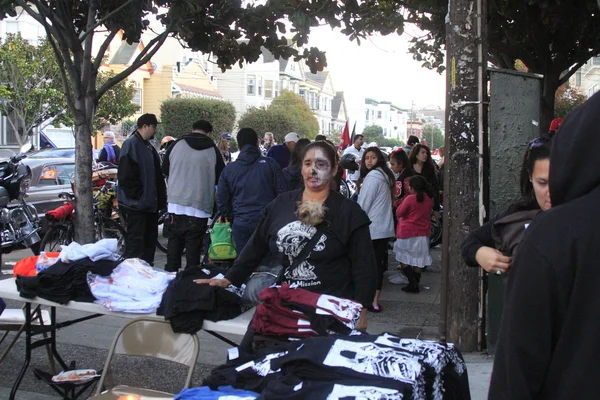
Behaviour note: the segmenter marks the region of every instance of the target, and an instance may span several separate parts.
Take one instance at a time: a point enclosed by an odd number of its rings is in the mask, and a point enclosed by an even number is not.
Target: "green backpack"
[[[220,218],[209,231],[211,243],[208,254],[210,259],[218,261],[235,259],[237,256],[236,249],[233,243],[231,223],[225,219],[223,223]]]

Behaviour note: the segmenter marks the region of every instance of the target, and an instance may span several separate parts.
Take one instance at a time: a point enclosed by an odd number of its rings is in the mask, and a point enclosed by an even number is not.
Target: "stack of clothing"
[[[156,311],[161,302],[163,294],[169,283],[176,275],[152,267],[140,258],[125,259],[109,276],[96,275],[89,273],[87,277],[87,282],[92,293],[97,300],[95,302],[102,305],[112,311],[148,314]]]
[[[259,399],[340,399],[344,398],[387,399],[422,399],[449,400],[470,399],[467,370],[460,352],[451,344],[445,345],[435,342],[401,338],[388,334],[378,336],[366,335],[309,338],[289,343],[284,351],[280,348],[270,350],[263,347],[262,353],[239,356],[213,371],[203,384],[212,387],[227,385],[260,393]]]
[[[279,287],[275,286],[264,289],[259,296],[261,303],[257,307],[252,323],[252,329],[258,334],[270,336],[297,337],[297,338],[327,335],[333,333],[348,334],[355,329],[360,317],[362,305],[354,301],[323,294],[314,293],[288,284],[284,284]]]
[[[174,333],[186,333],[193,334],[201,330],[204,320],[216,321],[233,319],[241,314],[240,297],[239,291],[235,287],[224,288],[195,283],[194,279],[206,279],[223,277],[221,275],[199,267],[188,267],[177,274],[176,278],[171,282],[167,288],[157,311],[157,315],[162,315],[169,321]]]
[[[88,272],[94,274],[105,276],[110,275],[119,262],[112,259],[101,259],[93,261],[89,258],[85,257],[69,263],[64,262],[60,260],[46,269],[38,273],[37,276],[17,276],[16,281],[17,288],[21,297],[33,299],[31,298],[40,297],[61,304],[66,304],[70,301],[87,302],[93,302],[95,299],[91,292],[87,282],[87,276]]]

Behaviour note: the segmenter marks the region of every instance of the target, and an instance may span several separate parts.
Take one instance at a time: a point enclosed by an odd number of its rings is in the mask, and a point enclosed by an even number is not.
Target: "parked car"
[[[75,163],[74,158],[75,152],[75,148],[69,148],[57,149],[54,148],[50,149],[43,149],[33,153],[23,160],[23,164],[27,165],[31,168],[32,174],[30,187],[27,193],[27,202],[33,205],[36,209],[41,222],[42,233],[46,231],[45,214],[48,211],[63,205],[64,200],[58,197],[60,192],[72,192],[71,181],[74,177],[75,169]],[[98,157],[99,151],[95,150],[94,159]],[[8,206],[17,206],[14,202]]]

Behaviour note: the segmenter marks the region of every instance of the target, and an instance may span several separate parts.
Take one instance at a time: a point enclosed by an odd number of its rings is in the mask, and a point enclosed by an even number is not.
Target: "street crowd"
[[[137,122],[137,128],[119,150],[110,131],[104,134],[105,146],[100,155],[118,164],[118,199],[120,212],[126,224],[126,258],[138,257],[153,265],[159,218],[164,209],[168,212],[164,227],[168,235],[166,271],[180,271],[184,254],[187,266],[201,265],[209,220],[231,221],[232,239],[237,257],[223,279],[201,282],[225,287],[231,284],[238,286],[261,273],[315,292],[331,294],[361,302],[365,311],[378,312],[382,310],[379,300],[385,271],[390,270],[389,281],[396,284],[405,284],[404,291],[418,294],[421,270],[430,265],[429,238],[431,218],[439,218],[440,202],[440,181],[443,159],[437,164],[432,159],[430,149],[414,136],[410,137],[407,146],[386,154],[375,145],[364,146],[364,135],[356,134],[347,148],[337,147],[321,134],[312,141],[294,132],[286,133],[282,144],[277,144],[272,133],[268,132],[261,137],[251,128],[241,128],[235,137],[240,151],[233,161],[230,149],[231,133],[221,133],[217,143],[211,139],[213,128],[209,121],[199,120],[192,124],[191,131],[177,139],[165,136],[159,153],[151,143],[159,123],[154,114],[144,114]],[[341,179],[347,179],[356,189],[352,200],[339,193]],[[388,268],[388,249],[393,249],[398,267]],[[308,254],[300,254],[307,244],[313,248]],[[262,284],[268,286],[273,280],[267,279]]]

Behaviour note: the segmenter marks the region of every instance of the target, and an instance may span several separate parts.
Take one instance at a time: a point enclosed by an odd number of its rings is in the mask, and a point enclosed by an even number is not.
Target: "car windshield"
[[[74,157],[75,149],[71,148],[64,148],[62,149],[43,149],[32,154],[27,157],[29,158],[70,158]]]

